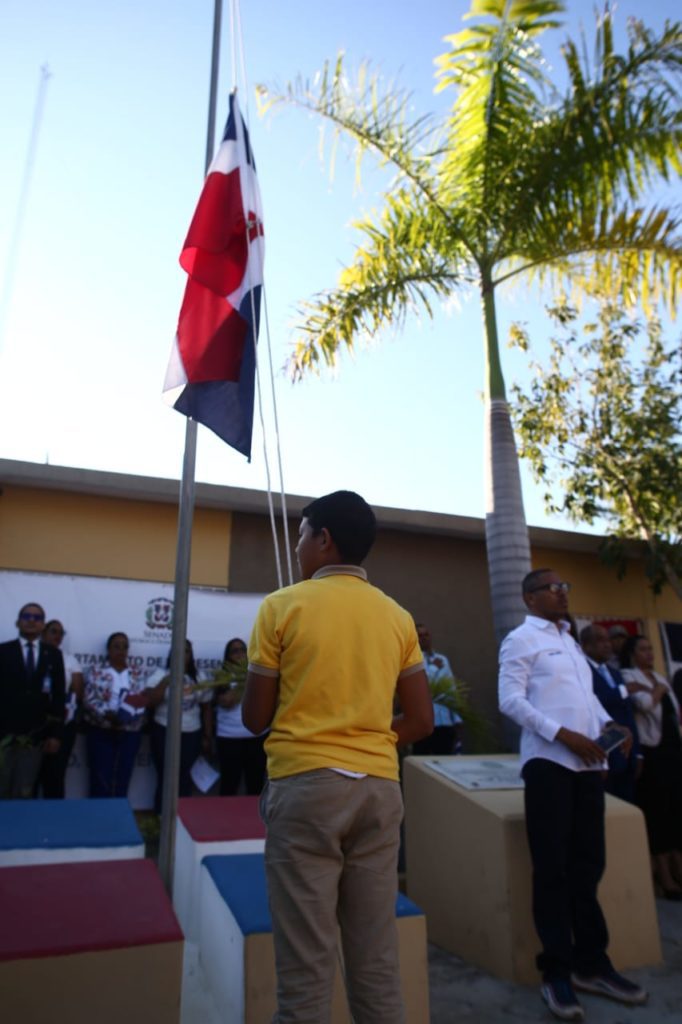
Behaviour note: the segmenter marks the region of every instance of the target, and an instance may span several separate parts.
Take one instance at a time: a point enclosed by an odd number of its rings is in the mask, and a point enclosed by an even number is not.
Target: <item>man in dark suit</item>
[[[628,757],[618,748],[609,754],[609,772],[605,788],[607,792],[630,803],[635,803],[635,782],[641,767],[641,758],[632,704],[620,672],[613,668],[609,662],[612,654],[612,646],[607,630],[597,624],[584,627],[580,634],[580,643],[592,670],[593,688],[596,696],[614,722],[626,726],[632,734],[634,740]]]
[[[0,644],[0,798],[28,798],[33,796],[44,753],[58,753],[63,728],[65,697],[65,680],[63,659],[60,651],[41,642],[40,637],[44,627],[45,613],[39,604],[31,601],[20,609],[16,624],[19,631],[17,639]]]

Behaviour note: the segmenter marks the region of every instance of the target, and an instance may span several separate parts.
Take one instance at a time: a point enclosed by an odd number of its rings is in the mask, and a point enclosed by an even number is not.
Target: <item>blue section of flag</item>
[[[244,347],[238,381],[212,381],[187,385],[173,407],[206,426],[250,460],[254,405],[255,367],[254,343],[247,341]],[[240,311],[251,327],[252,316],[250,292],[241,303]],[[254,302],[256,313],[256,337],[258,332],[260,301],[260,286],[254,289]]]

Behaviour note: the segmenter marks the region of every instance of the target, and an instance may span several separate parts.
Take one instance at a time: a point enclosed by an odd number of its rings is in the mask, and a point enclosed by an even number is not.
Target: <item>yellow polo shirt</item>
[[[391,728],[396,680],[424,668],[413,617],[368,581],[364,569],[357,566],[326,566],[309,579],[271,594],[261,604],[249,644],[249,667],[253,672],[279,678],[278,702],[266,745],[269,778],[276,779],[320,768],[338,768],[397,781],[396,734]]]

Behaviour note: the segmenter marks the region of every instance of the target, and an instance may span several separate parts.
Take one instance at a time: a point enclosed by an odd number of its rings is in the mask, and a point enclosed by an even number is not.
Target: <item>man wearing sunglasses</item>
[[[521,760],[525,789],[526,825],[533,869],[533,915],[542,950],[536,961],[543,978],[541,993],[551,1012],[561,1020],[584,1020],[584,1012],[573,989],[603,995],[629,1005],[645,1003],[648,993],[616,972],[607,956],[608,932],[596,893],[605,865],[604,788],[602,773],[607,765],[603,749],[595,742],[605,727],[615,725],[594,694],[590,667],[565,622],[570,585],[548,568],[531,571],[522,582],[522,595],[529,612],[524,623],[505,637],[500,650],[499,698],[501,711],[521,727]],[[623,748],[627,752],[633,738],[625,728],[626,738]]]
[[[33,797],[44,753],[58,753],[63,728],[65,697],[65,681],[63,659],[59,649],[42,643],[40,639],[45,623],[45,612],[39,604],[31,601],[20,609],[16,624],[20,634],[17,639],[0,644],[0,799]]]

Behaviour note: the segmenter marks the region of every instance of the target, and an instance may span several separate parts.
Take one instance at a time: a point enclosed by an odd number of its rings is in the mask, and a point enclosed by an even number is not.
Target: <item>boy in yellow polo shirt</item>
[[[249,646],[249,672],[242,710],[244,724],[256,734],[270,726],[266,747],[269,779],[261,804],[267,827],[265,854],[278,979],[278,1024],[325,1024],[329,1021],[339,925],[341,932],[349,1003],[354,1024],[402,1024],[404,1016],[400,987],[395,914],[399,828],[403,813],[395,748],[428,735],[433,727],[432,704],[412,616],[368,582],[362,565],[376,537],[376,520],[370,506],[355,492],[339,491],[315,500],[303,510],[296,555],[303,582],[268,595],[260,608]],[[393,701],[397,692],[402,714],[393,716]]]

